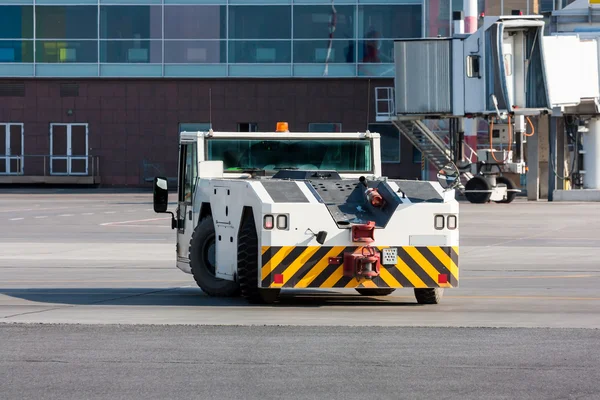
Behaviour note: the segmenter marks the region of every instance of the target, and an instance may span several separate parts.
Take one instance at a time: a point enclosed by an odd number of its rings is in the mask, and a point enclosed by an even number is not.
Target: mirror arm
[[[178,223],[173,212],[169,211],[165,212],[171,214],[172,218],[171,219],[171,229],[176,229],[178,227]]]

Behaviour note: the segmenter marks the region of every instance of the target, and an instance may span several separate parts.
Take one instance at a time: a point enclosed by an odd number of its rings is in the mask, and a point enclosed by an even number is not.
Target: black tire
[[[373,288],[357,288],[356,291],[360,294],[366,296],[386,296],[394,292],[396,289],[377,288],[371,289]]]
[[[239,284],[234,281],[229,281],[215,277],[215,267],[212,260],[210,260],[211,252],[210,246],[215,244],[215,231],[212,217],[208,216],[200,221],[193,232],[190,245],[189,259],[193,277],[197,284],[207,295],[217,297],[233,297],[239,295]]]
[[[443,296],[444,288],[415,288],[414,291],[416,299],[419,304],[439,304]]]
[[[258,261],[259,250],[258,247],[258,238],[255,223],[252,213],[247,213],[242,224],[242,228],[238,237],[238,274],[241,294],[250,304],[269,304],[277,301],[280,293],[280,289],[263,289],[259,288],[258,275],[259,270]]]
[[[515,189],[516,185],[508,178],[504,176],[501,176],[496,178],[496,183],[499,184],[505,184],[507,187],[507,189]],[[517,194],[517,192],[507,192],[507,198],[504,200],[496,201],[496,203],[506,203],[506,204],[510,203],[516,198]]]
[[[489,202],[491,196],[491,192],[483,192],[469,193],[468,190],[491,190],[491,185],[483,177],[479,176],[475,176],[469,180],[465,186],[465,196],[469,202],[476,204],[483,204]]]

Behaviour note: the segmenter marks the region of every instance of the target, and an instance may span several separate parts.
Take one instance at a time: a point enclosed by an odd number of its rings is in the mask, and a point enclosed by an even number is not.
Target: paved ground
[[[587,398],[600,398],[600,385],[590,377],[600,376],[600,362],[591,350],[600,344],[600,331],[575,328],[600,328],[600,204],[530,203],[519,201],[510,205],[461,205],[461,287],[447,292],[441,305],[417,306],[411,290],[399,290],[389,297],[363,298],[351,291],[322,294],[292,293],[276,306],[249,306],[238,299],[213,299],[203,296],[190,277],[174,267],[174,233],[169,227],[169,216],[154,214],[149,193],[39,192],[0,191],[0,323],[0,355],[0,390],[10,398],[62,398],[120,398],[134,393],[150,398],[181,397],[228,398],[232,397],[355,398],[375,394],[375,398],[413,398],[444,394],[444,398]],[[296,390],[309,382],[319,392]],[[70,324],[64,325],[22,325],[17,323]],[[73,392],[83,380],[84,393]],[[226,394],[217,392],[226,384],[231,390]],[[261,377],[260,384],[253,384],[251,379]]]

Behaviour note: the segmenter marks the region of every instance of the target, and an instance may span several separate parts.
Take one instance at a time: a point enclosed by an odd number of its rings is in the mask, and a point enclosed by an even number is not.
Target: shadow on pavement
[[[389,296],[380,297],[322,291],[298,290],[283,291],[277,304],[261,305],[248,304],[242,297],[230,298],[220,298],[207,296],[200,289],[190,288],[23,288],[12,288],[8,289],[0,289],[0,294],[36,303],[71,305],[94,305],[141,306],[192,306],[215,307],[286,307],[367,306],[419,306],[415,301],[405,301],[412,297],[412,290],[399,296],[395,293]]]

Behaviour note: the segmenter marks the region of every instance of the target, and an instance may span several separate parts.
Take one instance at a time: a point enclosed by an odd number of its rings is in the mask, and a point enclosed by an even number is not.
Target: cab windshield
[[[342,173],[356,173],[371,172],[372,159],[371,144],[370,140],[350,139],[321,139],[317,140],[297,139],[288,140],[228,139],[212,138],[207,141],[206,160],[223,160],[225,171],[232,171],[257,168],[272,171],[288,168],[310,170],[335,170]]]

